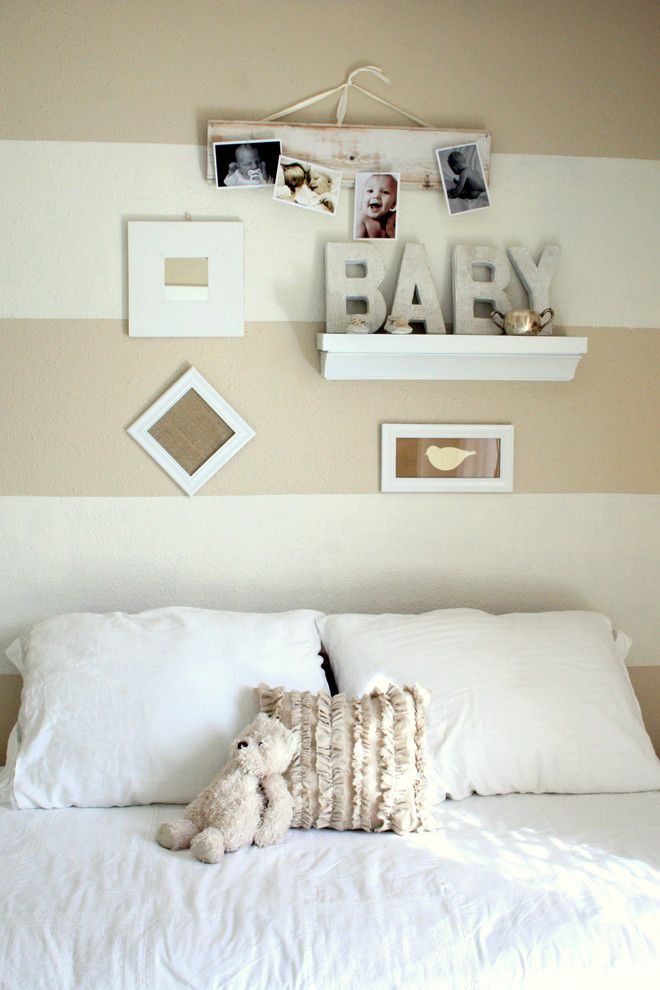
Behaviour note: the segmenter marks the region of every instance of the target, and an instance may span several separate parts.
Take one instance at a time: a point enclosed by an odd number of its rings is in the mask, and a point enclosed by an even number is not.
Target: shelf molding
[[[417,334],[404,336],[377,334],[317,333],[317,347],[321,356],[321,375],[329,380],[434,380],[569,381],[573,379],[579,360],[587,351],[587,337]]]

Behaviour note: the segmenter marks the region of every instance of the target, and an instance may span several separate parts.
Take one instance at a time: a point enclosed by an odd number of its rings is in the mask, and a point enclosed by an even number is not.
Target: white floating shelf
[[[587,352],[587,337],[476,335],[415,335],[318,333],[316,346],[321,353],[321,373],[326,379],[381,380],[393,379],[402,380],[507,380],[568,381],[573,379],[579,359]]]

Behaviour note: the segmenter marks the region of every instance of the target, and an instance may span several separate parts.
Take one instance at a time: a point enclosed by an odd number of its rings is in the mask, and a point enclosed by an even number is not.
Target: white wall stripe
[[[660,532],[660,497],[628,495],[312,495],[304,496],[113,498],[3,497],[0,506],[0,648],[32,624],[54,614],[78,610],[136,610],[173,603],[248,610],[275,610],[307,606],[329,611],[417,611],[450,606],[474,606],[498,611],[585,608],[603,611],[635,640],[628,664],[658,665],[658,613],[649,604],[649,590],[660,586],[657,546]],[[3,659],[0,673],[13,669]]]
[[[207,185],[203,177],[205,151],[197,146],[68,142],[1,141],[0,146],[0,209],[4,240],[0,260],[0,318],[126,318],[126,221],[131,218],[176,219],[188,211],[196,218],[242,219],[246,227],[246,319],[251,320],[323,320],[323,246],[326,240],[351,240],[352,191],[344,189],[337,216],[325,217],[272,202],[270,191],[220,191]],[[381,247],[390,267],[385,293],[391,295],[403,243],[412,239],[426,245],[446,317],[451,318],[449,248],[455,243],[524,244],[537,253],[546,243],[559,242],[563,252],[552,298],[561,324],[575,326],[657,327],[660,323],[655,292],[649,291],[657,276],[657,217],[660,210],[660,162],[636,160],[495,154],[492,169],[492,209],[449,219],[440,193],[404,190],[400,205],[400,240]],[[514,292],[514,303],[522,301],[522,295]]]

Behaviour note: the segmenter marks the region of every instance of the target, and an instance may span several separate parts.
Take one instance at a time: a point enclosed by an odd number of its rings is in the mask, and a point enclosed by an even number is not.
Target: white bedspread
[[[442,806],[440,831],[412,837],[328,832],[290,832],[282,845],[264,851],[252,847],[229,855],[217,866],[201,865],[188,852],[173,854],[152,841],[158,822],[182,810],[156,807],[102,810],[18,811],[0,809],[0,987],[13,989],[164,990],[172,987],[331,990],[338,988],[450,988],[454,990],[587,990],[660,988],[660,794],[629,795],[476,797]]]

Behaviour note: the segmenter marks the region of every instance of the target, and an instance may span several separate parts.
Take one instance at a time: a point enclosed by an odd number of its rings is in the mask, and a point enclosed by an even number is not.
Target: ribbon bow
[[[367,96],[371,99],[388,107],[400,113],[421,126],[430,128],[432,125],[418,118],[399,107],[364,89],[353,81],[355,76],[362,72],[367,72],[373,74],[383,82],[390,85],[390,81],[378,66],[366,65],[353,70],[348,76],[345,82],[333,88],[309,97],[276,113],[264,118],[260,122],[272,121],[295,112],[306,107],[321,101],[336,93],[340,93],[336,115],[337,125],[342,126],[346,114],[349,90],[353,88]]]

